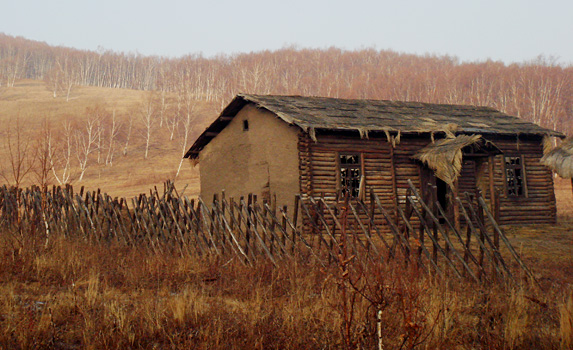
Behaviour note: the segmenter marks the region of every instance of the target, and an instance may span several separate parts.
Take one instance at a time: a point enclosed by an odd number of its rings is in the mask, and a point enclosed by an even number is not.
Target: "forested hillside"
[[[161,96],[168,92],[183,94],[192,99],[213,102],[220,106],[226,103],[238,92],[269,94],[293,94],[356,98],[383,99],[446,103],[486,105],[569,134],[573,132],[573,66],[556,65],[551,58],[540,57],[534,61],[508,65],[500,62],[459,62],[456,58],[440,56],[417,56],[384,50],[366,49],[355,51],[345,51],[338,49],[303,49],[288,47],[280,50],[217,56],[209,58],[193,55],[177,58],[153,57],[100,50],[96,52],[49,46],[43,43],[0,34],[0,87],[13,86],[16,80],[25,78],[43,80],[54,95],[68,97],[78,85],[143,90],[157,90]]]

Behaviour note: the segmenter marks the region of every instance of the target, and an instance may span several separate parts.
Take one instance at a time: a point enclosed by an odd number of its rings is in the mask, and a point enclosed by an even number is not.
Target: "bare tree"
[[[131,137],[131,135],[133,127],[134,116],[136,112],[132,110],[127,113],[127,119],[128,117],[127,126],[127,131],[126,135],[125,142],[122,152],[123,156],[126,156],[128,152],[128,148]]]
[[[196,118],[195,109],[195,104],[189,102],[184,110],[186,111],[185,116],[182,120],[182,128],[180,128],[181,132],[180,142],[181,150],[181,158],[177,170],[175,177],[178,176],[182,166],[184,160],[184,156],[188,148],[188,139]]]
[[[43,187],[47,186],[51,178],[52,166],[50,156],[54,150],[54,146],[52,140],[52,133],[49,121],[45,118],[42,124],[42,127],[38,135],[35,139],[34,146],[36,150],[35,155],[35,165],[33,168],[33,173],[36,181],[39,186]]]
[[[22,183],[30,173],[34,166],[34,159],[33,150],[30,146],[30,138],[26,135],[25,135],[21,125],[19,115],[16,119],[14,128],[10,127],[10,124],[6,129],[6,135],[4,139],[5,146],[7,150],[7,162],[2,162],[3,166],[0,175],[6,182],[12,184],[16,187],[20,187]]]
[[[78,181],[82,181],[84,175],[89,163],[89,159],[91,154],[96,148],[97,139],[99,138],[99,134],[102,130],[98,127],[99,123],[99,119],[97,117],[89,116],[82,129],[75,130],[74,136],[76,156],[80,170]]]
[[[148,159],[148,153],[152,135],[153,128],[155,127],[156,121],[156,108],[155,97],[153,93],[149,93],[145,100],[141,103],[140,108],[140,120],[143,126],[143,135],[145,139],[145,148],[144,159]]]
[[[65,57],[65,61],[59,66],[62,71],[63,77],[62,86],[64,91],[66,95],[66,101],[69,102],[71,93],[73,87],[77,84],[77,72],[71,58]]]
[[[50,91],[52,92],[53,98],[57,97],[59,92],[62,88],[62,80],[60,68],[54,67],[45,75],[44,76],[44,81],[46,84],[46,88]]]
[[[117,111],[113,110],[108,134],[108,145],[106,157],[105,164],[111,166],[113,165],[113,160],[115,152],[115,146],[117,136],[122,126],[122,123],[118,121],[116,116],[116,112]]]
[[[72,177],[71,161],[73,150],[73,131],[72,124],[69,120],[65,120],[62,126],[62,134],[58,142],[54,143],[51,136],[47,139],[48,143],[49,159],[52,173],[58,184],[63,185],[69,183]],[[61,145],[61,148],[57,148],[55,144]]]

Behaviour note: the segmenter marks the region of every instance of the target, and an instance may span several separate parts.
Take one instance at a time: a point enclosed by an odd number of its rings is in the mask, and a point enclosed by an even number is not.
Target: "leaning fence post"
[[[299,196],[295,196],[293,211],[293,224],[294,228],[292,232],[293,250],[292,248],[293,252],[294,253],[296,242],[296,231],[298,224],[298,218],[299,204],[300,198]]]
[[[287,225],[286,221],[286,217],[283,216],[282,221],[282,229],[283,227],[282,238],[283,244],[286,248],[286,240],[287,236],[286,231]],[[283,207],[283,212],[288,215],[288,208],[285,204]],[[275,215],[276,217],[276,214]]]
[[[430,199],[430,208],[429,213],[426,213],[428,217],[430,213],[436,215],[436,206],[435,204],[437,200],[437,186],[432,185],[428,184],[431,191],[428,195]],[[439,237],[437,228],[436,223],[432,221],[431,223],[432,233],[434,238],[433,242],[439,242]],[[438,259],[438,246],[437,248],[438,243],[434,243],[432,252],[433,258],[437,265]],[[448,250],[446,250],[446,256],[447,254],[449,258]],[[446,249],[448,249],[448,247],[446,244]],[[427,203],[427,199],[422,199],[425,200]]]
[[[494,214],[494,218],[496,222],[499,222],[500,218],[500,193],[496,190],[495,192],[494,190],[493,202]],[[494,229],[494,244],[497,250],[498,248],[499,250],[499,235],[498,231]]]

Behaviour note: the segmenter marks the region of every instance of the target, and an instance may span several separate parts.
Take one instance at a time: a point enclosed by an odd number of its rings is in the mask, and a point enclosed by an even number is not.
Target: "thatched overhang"
[[[424,163],[435,172],[435,175],[453,188],[455,180],[459,177],[461,172],[463,159],[463,154],[470,154],[473,156],[484,156],[502,154],[501,150],[491,142],[485,139],[480,135],[459,135],[455,137],[442,139],[432,143],[419,151],[414,157]]]
[[[540,162],[553,170],[559,175],[564,178],[571,178],[573,181],[573,137],[570,137],[561,142],[561,144],[543,156]]]
[[[369,133],[403,134],[412,133],[443,133],[447,135],[462,134],[471,134],[530,135],[564,137],[561,133],[551,130],[506,114],[489,107],[376,100],[342,99],[319,97],[285,96],[238,94],[222,112],[218,118],[202,133],[184,157],[193,159],[198,157],[199,153],[218,133],[222,131],[245,105],[250,104],[269,111],[285,122],[298,127],[315,139],[316,132],[341,131],[350,131],[359,133],[360,137],[367,138]]]

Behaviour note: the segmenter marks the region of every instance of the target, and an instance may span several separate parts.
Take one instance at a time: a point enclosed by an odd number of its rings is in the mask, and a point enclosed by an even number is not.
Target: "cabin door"
[[[434,214],[442,223],[446,221],[434,203],[438,202],[444,213],[451,220],[453,216],[453,207],[451,201],[453,197],[452,189],[450,187],[446,182],[435,176],[435,172],[423,164],[420,168],[421,194],[424,201],[428,204],[430,208],[433,208]]]
[[[436,200],[444,210],[444,212],[448,212],[450,206],[449,199],[451,195],[451,190],[447,183],[440,179],[436,177],[434,171],[426,166],[422,166],[420,169],[421,181],[421,193],[422,197],[427,204],[433,204]]]

